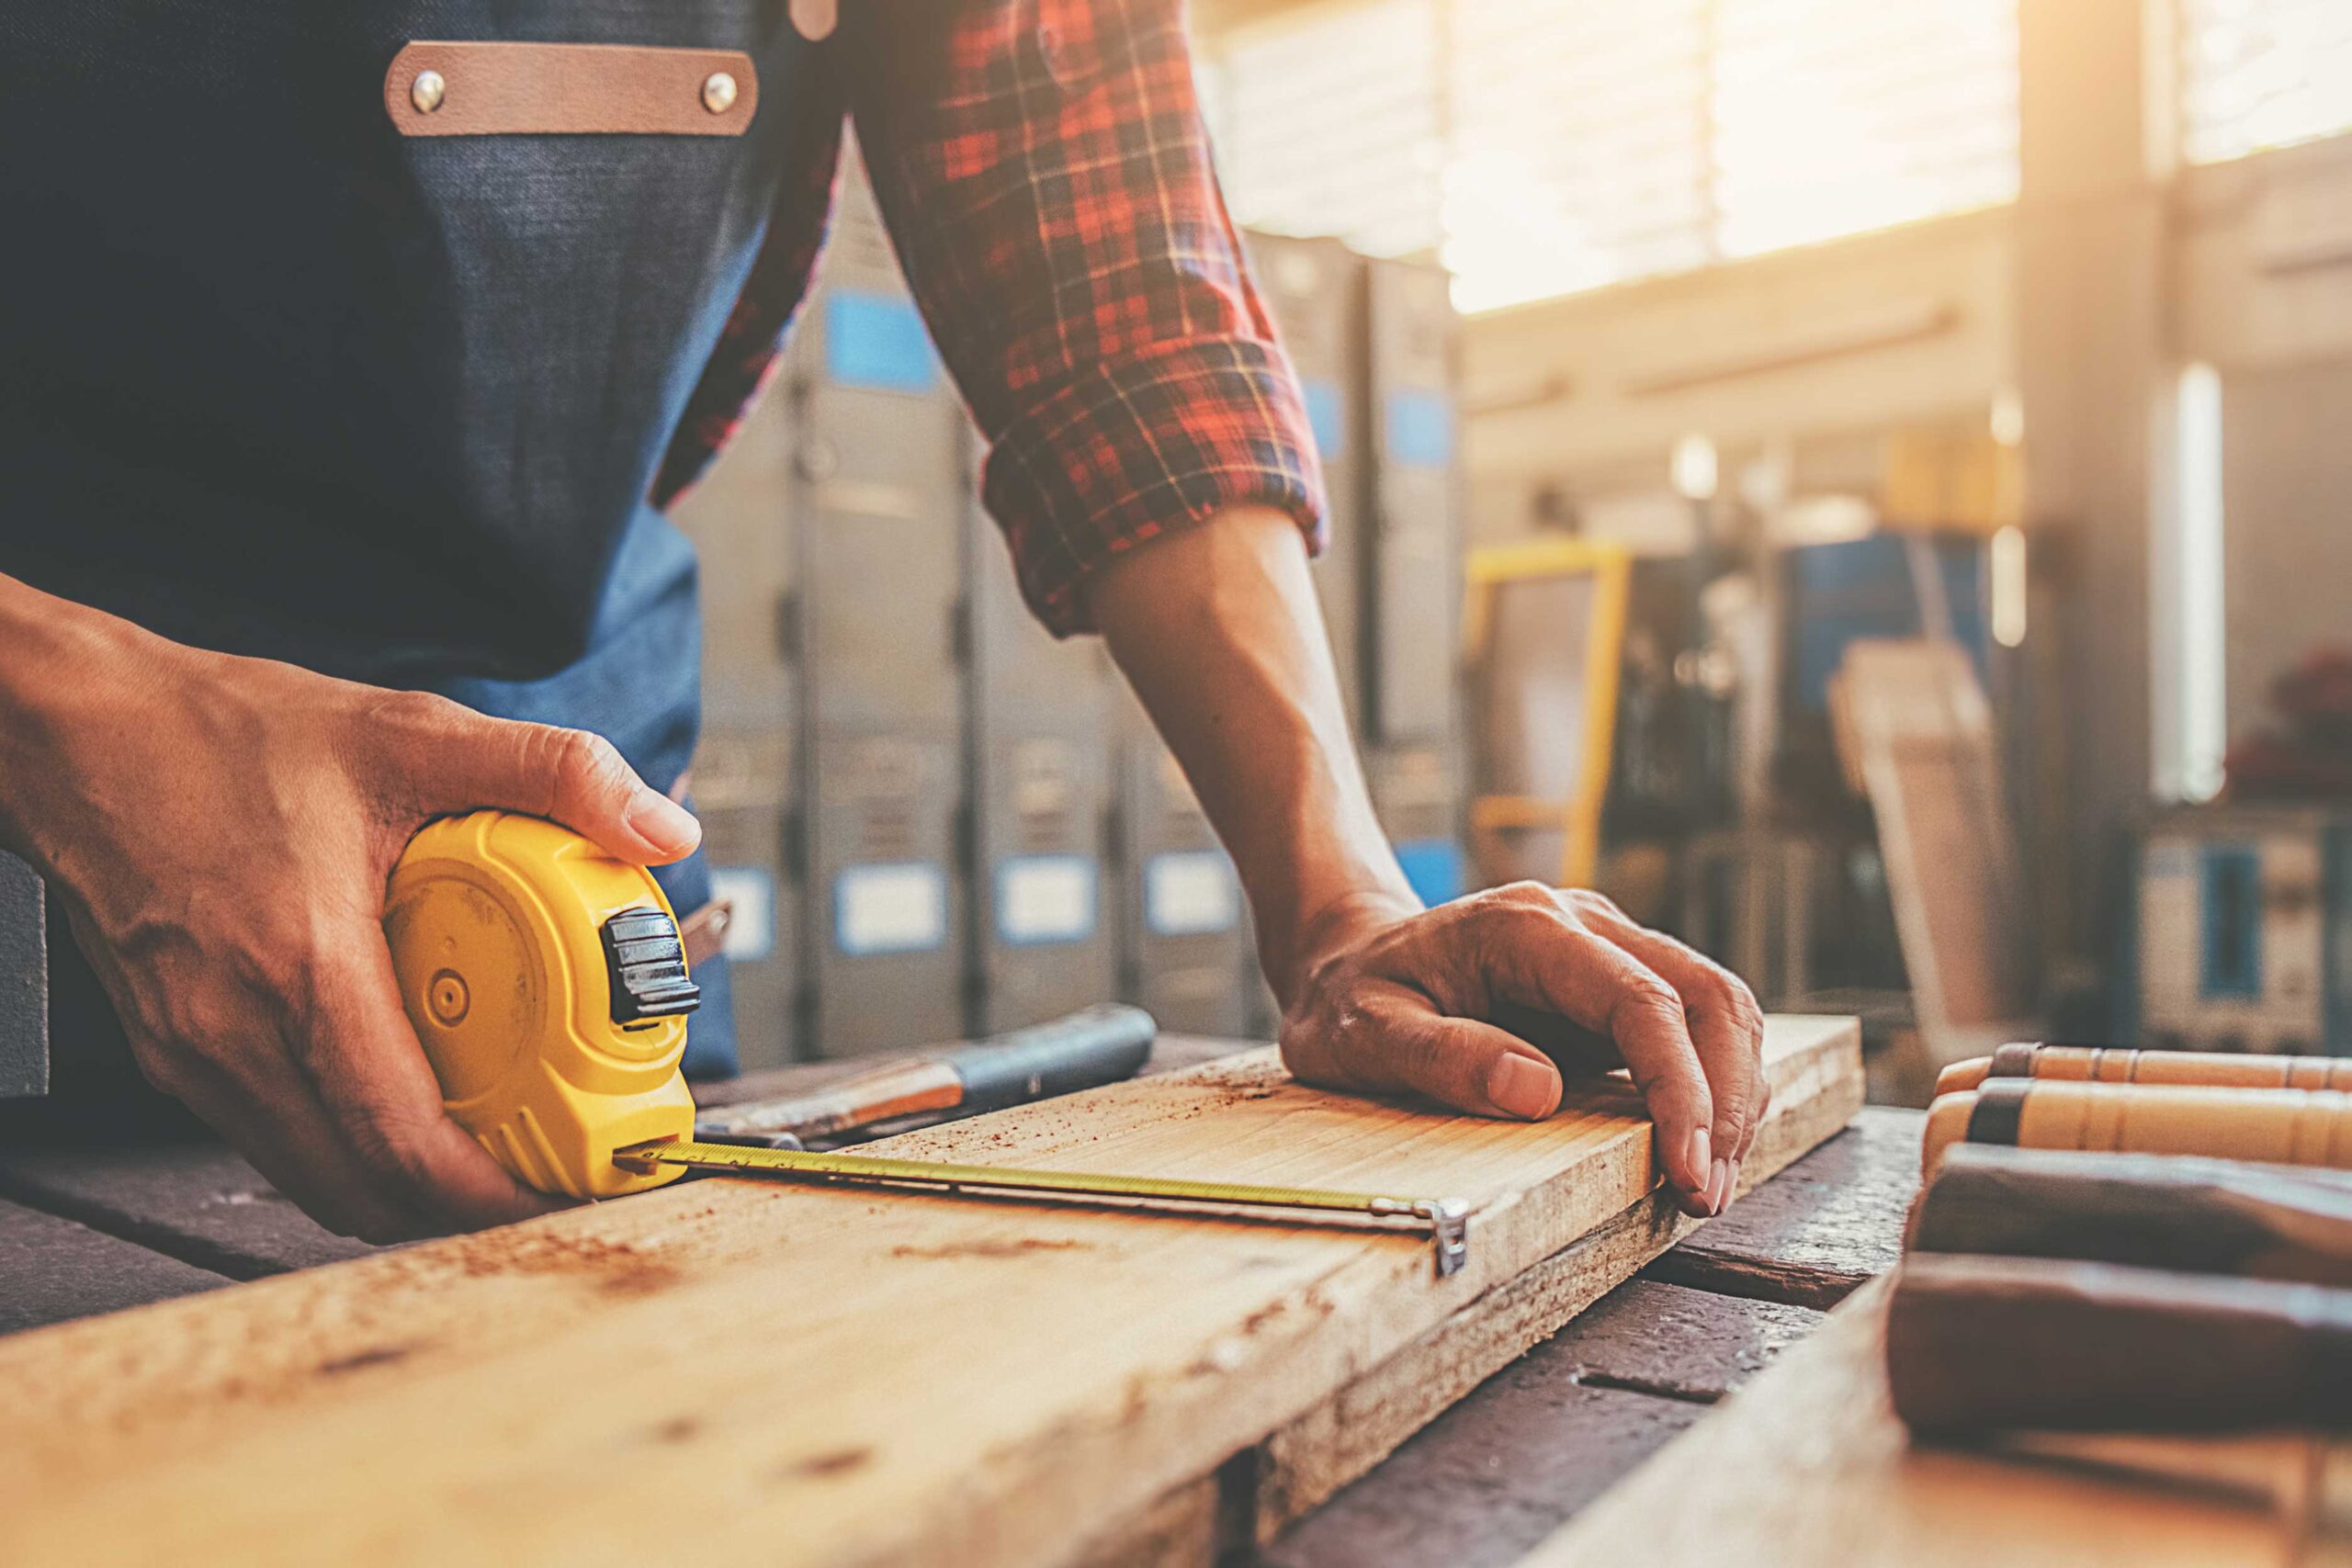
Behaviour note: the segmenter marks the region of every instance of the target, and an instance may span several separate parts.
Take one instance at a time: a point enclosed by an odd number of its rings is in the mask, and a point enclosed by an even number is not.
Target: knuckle
[[[1618,1010],[1652,1013],[1679,1020],[1684,1015],[1681,996],[1665,980],[1654,973],[1645,970],[1623,976],[1616,1006]]]
[[[560,790],[585,795],[602,794],[621,784],[630,771],[616,748],[602,736],[576,729],[550,729],[549,771]]]
[[[1510,909],[1551,909],[1556,908],[1553,890],[1543,883],[1532,880],[1521,880],[1497,887],[1481,896],[1484,900],[1497,906]]]
[[[422,1194],[434,1190],[430,1168],[422,1155],[419,1130],[412,1119],[381,1108],[368,1111],[352,1119],[346,1132],[349,1147],[363,1168],[386,1183],[404,1192]]]
[[[1621,920],[1625,919],[1620,907],[1607,896],[1588,888],[1563,889],[1560,897],[1571,910],[1578,915]]]

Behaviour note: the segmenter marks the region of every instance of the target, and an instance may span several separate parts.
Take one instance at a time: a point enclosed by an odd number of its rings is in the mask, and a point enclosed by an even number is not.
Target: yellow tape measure
[[[876,1156],[762,1148],[692,1142],[655,1141],[617,1151],[615,1158],[632,1168],[654,1169],[667,1167],[792,1179],[915,1187],[933,1190],[1114,1200],[1218,1208],[1265,1208],[1414,1222],[1432,1235],[1440,1275],[1452,1274],[1466,1260],[1467,1204],[1459,1199],[1423,1200],[1313,1189],[905,1160]]]
[[[1153,1178],[1035,1170],[745,1147],[694,1142],[695,1105],[681,1071],[688,1014],[697,1003],[673,908],[650,872],[607,856],[582,836],[544,819],[494,810],[431,823],[404,852],[389,883],[384,925],[404,1005],[443,1090],[446,1109],[517,1179],[540,1190],[582,1198],[610,1197],[659,1186],[693,1170],[788,1179],[853,1181],[932,1190],[1217,1208],[1261,1208],[1414,1224],[1430,1231],[1441,1275],[1455,1272],[1466,1257],[1466,1206],[1462,1201]]]

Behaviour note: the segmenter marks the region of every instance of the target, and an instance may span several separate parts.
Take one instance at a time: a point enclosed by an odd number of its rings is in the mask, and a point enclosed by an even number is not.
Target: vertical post
[[[2041,802],[2066,845],[2048,927],[2077,958],[2104,955],[2119,889],[2107,886],[2118,832],[2147,797],[2153,761],[2151,519],[2163,496],[2154,477],[2166,468],[2165,185],[2171,141],[2166,114],[2166,30],[2150,26],[2147,0],[2019,0],[2020,186],[2016,269],[2019,384],[2025,413],[2025,495],[2029,525],[2056,548],[2068,611],[2053,629],[2069,727],[2057,769],[2064,798]]]

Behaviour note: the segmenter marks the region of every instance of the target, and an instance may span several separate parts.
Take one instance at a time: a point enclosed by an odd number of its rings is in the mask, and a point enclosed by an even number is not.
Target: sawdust
[[[633,1298],[655,1293],[678,1283],[684,1272],[674,1264],[633,1245],[599,1236],[543,1230],[517,1233],[509,1229],[454,1239],[443,1245],[440,1260],[452,1261],[469,1279],[506,1275],[592,1275],[598,1290],[612,1295]]]

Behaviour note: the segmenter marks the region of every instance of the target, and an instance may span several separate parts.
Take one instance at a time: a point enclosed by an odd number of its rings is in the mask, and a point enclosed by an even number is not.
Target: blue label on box
[[[1395,461],[1422,467],[1443,467],[1452,461],[1453,441],[1451,400],[1437,392],[1417,389],[1399,389],[1387,395],[1385,415],[1385,439],[1389,456]]]
[[[1415,893],[1424,903],[1432,907],[1462,896],[1466,880],[1464,857],[1461,846],[1451,839],[1426,839],[1402,841],[1394,846],[1399,863]]]
[[[937,360],[918,308],[903,296],[837,288],[826,293],[824,327],[828,377],[841,386],[916,393],[930,391],[938,380]]]
[[[1325,459],[1336,459],[1343,454],[1346,445],[1346,423],[1341,389],[1329,380],[1317,378],[1302,381],[1302,391],[1312,432],[1318,453]]]

